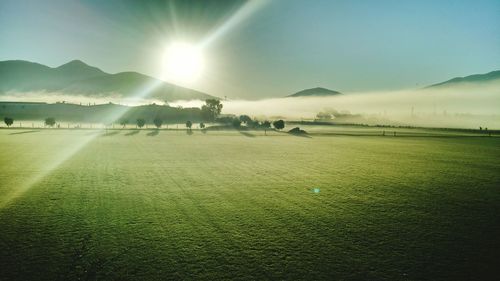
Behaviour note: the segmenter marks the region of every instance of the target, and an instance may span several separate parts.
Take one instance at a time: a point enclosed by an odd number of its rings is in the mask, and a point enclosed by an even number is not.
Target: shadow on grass
[[[111,131],[104,134],[101,136],[112,136],[120,133],[120,132],[116,130],[117,131]]]
[[[148,133],[147,136],[157,136],[159,134],[159,130],[157,129],[155,130],[154,130]]]
[[[238,130],[239,133],[244,136],[253,138],[256,137],[255,135],[248,132],[243,132],[245,131]]]
[[[287,133],[290,135],[298,137],[308,138],[312,138],[309,134],[299,133],[298,134],[292,133]]]
[[[33,133],[40,132],[40,130],[29,130],[31,131],[26,131],[11,133],[8,135],[15,135],[22,134]]]
[[[140,131],[141,130],[133,130],[128,133],[124,135],[126,136],[130,136],[138,134]]]
[[[100,134],[102,132],[99,130],[93,130],[89,132],[84,135],[89,136]]]

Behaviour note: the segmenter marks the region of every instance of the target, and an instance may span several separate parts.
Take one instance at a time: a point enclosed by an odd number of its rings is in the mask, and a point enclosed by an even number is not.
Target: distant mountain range
[[[462,77],[458,77],[439,83],[428,86],[426,89],[433,88],[437,88],[454,87],[466,85],[479,85],[492,82],[500,82],[500,70],[496,70],[498,71],[494,71],[484,74],[478,74]]]
[[[470,86],[478,86],[487,85],[491,83],[499,83],[500,87],[500,70],[496,70],[485,74],[477,74],[464,77],[458,77],[439,83],[428,86],[423,89],[437,89],[453,87]],[[335,96],[342,95],[342,93],[337,91],[319,87],[315,87],[317,88],[306,89],[285,97],[314,97],[331,96]]]
[[[8,93],[13,94],[20,92],[34,92],[43,91],[49,93],[55,92],[65,95],[77,95],[103,97],[111,96],[132,97],[138,95],[138,93],[148,93],[143,97],[150,98],[154,98],[168,102],[178,100],[191,100],[198,99],[202,100],[214,97],[205,93],[168,83],[140,73],[134,72],[123,72],[112,74],[104,72],[98,68],[90,66],[79,60],[75,60],[55,68],[52,68],[41,64],[20,60],[0,61],[0,94]],[[154,85],[150,90],[144,91]]]
[[[335,96],[343,94],[337,91],[326,89],[327,88],[315,87],[317,88],[306,89],[293,94],[286,97],[301,97],[320,96]]]
[[[93,97],[134,97],[142,93],[141,98],[153,98],[167,102],[179,100],[203,100],[215,97],[202,92],[172,84],[137,72],[122,72],[114,74],[107,73],[96,67],[90,66],[79,60],[74,60],[55,68],[36,63],[20,60],[10,60],[8,61],[0,61],[0,95],[5,94],[15,95],[16,93],[33,92],[39,92],[56,93],[64,95],[79,95]],[[482,74],[477,74],[464,77],[459,77],[425,87],[424,89],[436,89],[454,87],[487,85],[491,83],[500,83],[500,70]],[[340,92],[320,87],[306,89],[287,96],[288,97],[313,97],[336,96],[343,95]]]

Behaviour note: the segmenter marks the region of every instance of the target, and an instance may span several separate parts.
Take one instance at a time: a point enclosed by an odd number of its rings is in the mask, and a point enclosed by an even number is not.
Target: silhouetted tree
[[[282,120],[276,120],[278,121],[274,121],[273,124],[274,127],[279,130],[283,129],[285,126],[285,122]]]
[[[55,118],[51,117],[47,118],[45,120],[45,125],[48,126],[52,127],[54,126],[56,122]]]
[[[14,119],[9,117],[5,117],[4,119],[4,123],[9,127],[13,124],[14,120]]]
[[[271,124],[270,122],[266,120],[267,121],[263,121],[260,125],[264,130],[265,131],[265,135],[267,135],[267,131],[270,127],[271,129]]]
[[[162,125],[163,122],[161,118],[158,117],[154,119],[153,122],[155,126],[159,129]]]
[[[191,130],[192,124],[192,122],[191,121],[187,121],[186,123],[186,127],[190,130]]]
[[[145,120],[141,118],[140,118],[136,120],[136,123],[139,128],[142,128],[145,124]]]
[[[239,120],[244,123],[247,124],[250,122],[252,122],[252,119],[247,115],[241,115],[240,117],[239,115]]]
[[[128,123],[129,121],[126,119],[122,119],[120,120],[120,124],[124,129],[125,127]]]
[[[263,121],[261,124],[262,128],[267,129],[269,129],[271,127],[271,123],[270,122],[266,120],[267,121]]]
[[[255,128],[260,126],[259,121],[253,120],[247,120],[246,124],[247,126],[247,127],[251,128]]]
[[[241,122],[240,120],[235,118],[232,122],[232,126],[236,128],[239,128],[241,126]]]
[[[204,102],[207,103],[201,107],[201,114],[203,119],[207,121],[213,122],[217,116],[221,113],[223,106],[220,101],[221,100],[213,99],[208,99]]]
[[[205,125],[202,121],[199,126],[202,130],[203,129],[205,128]]]

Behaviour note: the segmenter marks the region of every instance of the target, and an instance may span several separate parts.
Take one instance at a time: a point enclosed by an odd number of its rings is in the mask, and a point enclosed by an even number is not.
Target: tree
[[[13,124],[14,120],[14,119],[9,117],[5,117],[4,120],[5,124],[9,127]]]
[[[274,121],[273,124],[274,127],[279,130],[283,129],[285,126],[285,122],[282,120],[276,120],[278,121]]]
[[[248,115],[240,115],[239,118],[240,121],[246,124],[249,124],[247,123],[252,122],[252,120]]]
[[[187,121],[186,123],[186,127],[190,130],[191,130],[192,124],[192,122],[191,121]]]
[[[122,119],[120,120],[120,124],[124,129],[125,127],[128,123],[129,121],[126,119]]]
[[[255,128],[260,126],[260,125],[259,121],[255,120],[249,120],[246,122],[246,126],[250,128]]]
[[[153,122],[155,126],[159,129],[162,125],[163,122],[161,118],[158,117],[154,119]]]
[[[199,126],[202,130],[203,129],[205,128],[205,125],[202,121]]]
[[[136,120],[136,123],[139,128],[142,128],[145,124],[145,120],[141,118],[140,118]]]
[[[52,127],[54,126],[56,122],[55,118],[51,117],[47,118],[45,120],[45,125],[48,126]]]
[[[268,130],[271,126],[271,123],[270,122],[266,120],[267,121],[264,121],[259,125],[264,129],[265,135],[267,135],[267,128]]]
[[[220,101],[221,100],[215,99],[208,99],[204,102],[207,103],[201,107],[201,114],[203,119],[207,121],[213,122],[217,116],[221,113],[223,106]]]
[[[235,118],[232,122],[232,126],[236,128],[239,128],[241,125],[241,121],[239,119]]]

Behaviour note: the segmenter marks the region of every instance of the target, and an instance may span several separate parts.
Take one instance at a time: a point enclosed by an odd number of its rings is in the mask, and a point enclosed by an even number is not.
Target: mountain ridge
[[[491,71],[487,73],[481,74],[474,74],[466,76],[461,77],[457,77],[438,83],[430,85],[423,89],[435,88],[439,88],[457,86],[463,84],[475,84],[480,83],[491,82],[496,80],[500,81],[500,70],[494,70],[496,71]]]
[[[31,91],[36,92],[41,91],[50,93],[55,92],[65,95],[97,96],[102,97],[119,95],[125,97],[140,95],[142,97],[156,98],[168,102],[179,100],[206,99],[215,97],[202,92],[166,82],[156,78],[136,72],[129,71],[112,74],[103,71],[97,67],[91,66],[80,60],[74,60],[53,68],[39,63],[20,60],[0,61],[0,94],[10,92],[14,93]]]

